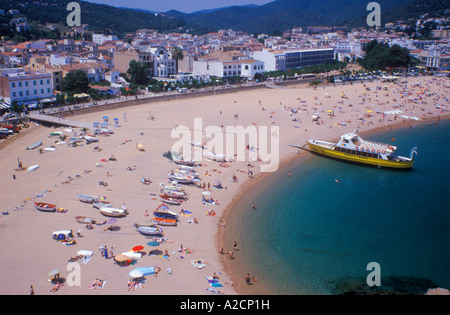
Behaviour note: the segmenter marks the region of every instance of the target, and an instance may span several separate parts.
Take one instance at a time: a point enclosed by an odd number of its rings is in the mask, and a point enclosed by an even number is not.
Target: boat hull
[[[99,200],[99,197],[95,196],[85,195],[81,194],[77,194],[77,197],[79,201],[86,203],[93,203]]]
[[[172,219],[168,219],[160,218],[156,217],[151,220],[159,225],[168,226],[175,226],[177,225],[177,221]]]
[[[81,216],[77,216],[76,219],[77,222],[83,224],[95,224],[96,222],[97,221],[93,218]]]
[[[100,209],[100,213],[108,217],[123,217],[127,215],[126,211],[122,209],[118,209],[107,207],[105,208]]]
[[[37,210],[45,212],[55,212],[56,210],[56,205],[46,203],[36,202],[35,201],[35,206]]]
[[[414,161],[413,160],[405,161],[400,161],[386,160],[378,158],[374,158],[355,154],[336,151],[328,147],[313,143],[310,141],[306,141],[309,147],[311,152],[319,155],[343,161],[360,164],[386,168],[403,169],[412,169]]]
[[[140,226],[138,229],[138,232],[144,235],[148,236],[152,236],[161,235],[163,231],[159,228],[149,227],[144,226]]]

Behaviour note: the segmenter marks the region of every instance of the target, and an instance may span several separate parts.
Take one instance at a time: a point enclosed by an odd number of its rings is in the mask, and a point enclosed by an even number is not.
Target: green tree
[[[183,51],[180,47],[176,46],[175,45],[172,49],[171,54],[172,52],[172,57],[176,62],[176,73],[178,73],[178,63],[179,61],[184,59],[184,56]]]
[[[364,58],[358,61],[364,68],[369,71],[379,70],[383,70],[387,67],[408,67],[414,65],[414,61],[410,54],[409,50],[407,48],[403,48],[398,45],[394,45],[391,47],[386,43],[378,43],[375,39],[366,46],[366,53]]]
[[[17,113],[23,112],[22,111],[23,109],[23,105],[18,102],[17,100],[13,100],[11,103],[11,111]]]
[[[139,85],[146,85],[148,84],[147,69],[144,63],[139,61],[131,60],[129,64],[129,68],[127,72],[131,82],[132,83]]]
[[[70,71],[64,78],[63,81],[63,86],[62,90],[65,92],[70,92],[74,94],[81,93],[86,93],[89,89],[89,80],[86,73],[84,71],[80,70]]]

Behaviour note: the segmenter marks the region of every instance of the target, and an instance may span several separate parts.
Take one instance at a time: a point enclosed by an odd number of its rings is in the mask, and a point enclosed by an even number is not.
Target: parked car
[[[21,128],[20,126],[16,125],[4,125],[1,127],[6,128],[13,131],[15,133],[16,133],[20,132]]]

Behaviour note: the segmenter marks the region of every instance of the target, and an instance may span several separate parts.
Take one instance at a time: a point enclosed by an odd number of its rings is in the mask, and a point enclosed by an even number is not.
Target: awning
[[[0,103],[0,109],[9,109],[11,106],[10,102],[8,101],[4,101]]]

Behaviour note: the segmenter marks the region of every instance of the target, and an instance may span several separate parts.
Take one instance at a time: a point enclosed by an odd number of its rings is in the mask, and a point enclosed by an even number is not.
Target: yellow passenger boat
[[[386,168],[407,169],[412,169],[414,162],[413,156],[417,153],[417,148],[411,148],[409,157],[400,156],[395,154],[397,147],[392,145],[363,140],[355,130],[354,132],[344,134],[337,143],[333,143],[329,142],[312,139],[307,141],[310,151],[311,152],[320,155],[340,160]],[[302,147],[291,145],[292,147],[302,148]]]

